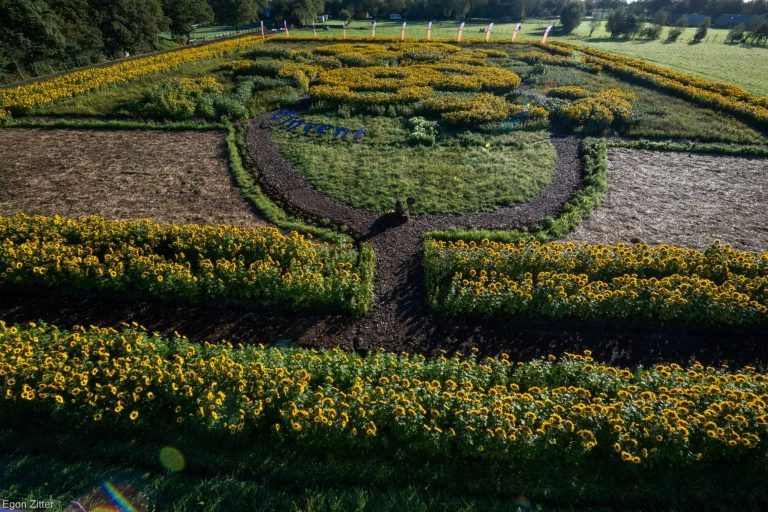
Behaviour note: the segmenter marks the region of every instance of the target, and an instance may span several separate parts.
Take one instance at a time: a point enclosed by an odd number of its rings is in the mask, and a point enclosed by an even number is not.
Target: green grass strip
[[[758,146],[709,143],[658,141],[653,141],[644,139],[638,140],[616,139],[611,139],[607,141],[608,147],[617,147],[622,148],[695,153],[714,154],[734,156],[745,156],[768,157],[768,147],[764,145]]]
[[[10,128],[36,128],[59,129],[93,129],[116,130],[155,130],[178,131],[220,131],[225,129],[225,125],[221,123],[209,123],[197,121],[177,122],[165,122],[121,120],[87,119],[34,119],[26,118],[21,120],[11,120],[0,126]]]
[[[529,229],[497,230],[481,230],[453,229],[430,232],[426,238],[447,241],[479,241],[486,239],[497,242],[510,242],[525,239],[535,239],[541,241],[547,241],[560,238],[573,230],[600,205],[607,190],[607,142],[603,139],[587,138],[582,141],[580,150],[583,166],[583,187],[577,191],[573,198],[564,205],[562,213],[556,218],[547,218]]]

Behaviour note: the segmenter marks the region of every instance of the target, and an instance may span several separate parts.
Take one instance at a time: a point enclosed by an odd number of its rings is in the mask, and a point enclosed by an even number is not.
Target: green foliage
[[[164,0],[162,5],[164,13],[170,20],[170,30],[173,35],[188,37],[193,30],[193,25],[213,22],[214,14],[207,0]]]
[[[240,83],[234,95],[230,96],[222,94],[223,88],[213,77],[204,77],[195,79],[185,78],[172,79],[162,83],[149,93],[140,109],[142,115],[156,118],[181,120],[199,117],[210,119],[214,119],[225,116],[231,119],[244,119],[249,117],[250,112],[244,104],[252,97],[252,85],[248,80]]]
[[[505,354],[490,358],[445,356],[429,359],[416,355],[376,352],[365,357],[337,350],[323,351],[191,343],[180,336],[168,339],[136,329],[79,328],[69,331],[45,325],[0,325],[0,380],[4,386],[0,405],[5,427],[0,436],[3,458],[0,485],[38,483],[46,490],[67,488],[49,475],[63,469],[58,458],[76,464],[88,456],[102,464],[124,464],[134,469],[128,475],[165,472],[164,485],[157,486],[159,510],[199,510],[201,501],[214,510],[238,510],[235,497],[254,499],[254,510],[319,510],[263,501],[249,482],[305,490],[309,481],[328,492],[351,485],[394,491],[407,487],[429,489],[428,495],[477,496],[479,509],[516,512],[514,496],[552,504],[602,505],[629,511],[641,502],[644,507],[667,511],[670,500],[700,509],[755,510],[766,504],[765,402],[753,398],[766,393],[765,376],[751,368],[736,371],[694,364],[684,367],[674,364],[623,369],[596,362],[588,353],[515,362]],[[188,503],[169,498],[199,478],[207,478],[233,495],[204,494]],[[157,464],[158,449],[169,444],[184,453],[188,468],[172,476]],[[27,451],[38,452],[56,465],[46,470],[25,468]],[[70,492],[88,492],[103,481],[98,474],[85,476]],[[383,510],[426,510],[407,500]],[[61,471],[66,484],[73,487],[70,476],[83,470]],[[363,510],[342,505],[321,510]],[[364,509],[382,510],[372,503]]]
[[[238,26],[256,19],[258,6],[256,0],[208,0],[214,12],[216,21],[225,25],[229,25]]]
[[[538,225],[525,229],[503,230],[477,230],[455,229],[430,232],[428,238],[437,240],[448,241],[462,240],[479,242],[484,239],[505,243],[519,240],[532,238],[543,241],[558,239],[563,237],[577,226],[601,204],[607,189],[607,149],[606,140],[587,138],[582,141],[581,150],[581,155],[584,172],[583,181],[583,187],[576,192],[573,198],[564,205],[561,215],[555,219],[550,219]]]
[[[671,28],[670,29],[667,35],[666,41],[671,43],[672,42],[676,42],[682,34],[684,29],[681,27],[676,26]]]
[[[609,147],[623,147],[637,149],[645,149],[667,151],[676,151],[688,153],[704,153],[724,155],[764,157],[768,157],[768,148],[764,145],[757,146],[741,145],[731,145],[712,143],[701,143],[687,142],[687,143],[663,141],[613,139],[608,141]]]
[[[606,29],[610,34],[612,38],[623,37],[628,37],[637,33],[640,27],[640,21],[637,15],[623,7],[619,7],[611,12],[608,16],[606,25]]]
[[[366,133],[361,142],[342,141],[290,132],[277,128],[272,131],[272,138],[283,154],[318,190],[343,203],[368,210],[382,212],[390,210],[397,199],[411,196],[418,199],[413,209],[418,213],[462,213],[484,210],[494,210],[502,206],[526,201],[550,181],[555,162],[555,152],[547,137],[540,132],[515,132],[508,134],[476,134],[473,141],[452,137],[440,137],[434,146],[411,145],[409,141],[411,130],[395,118],[386,117],[386,111],[376,116],[358,116],[345,120],[325,115],[302,115],[305,121],[350,127],[353,131],[359,126],[365,127]]]
[[[223,90],[221,85],[213,77],[205,77],[201,78],[174,78],[161,83],[148,94],[141,108],[141,114],[149,117],[173,119],[190,119],[196,116],[203,117],[212,117],[216,115],[211,105],[206,106],[204,98],[212,102],[211,95],[219,93]]]
[[[640,38],[652,40],[656,40],[660,38],[662,30],[662,25],[658,24],[650,24],[642,27],[638,35]]]
[[[425,244],[425,266],[431,303],[440,310],[456,315],[462,314],[512,316],[626,319],[639,318],[657,322],[678,321],[713,324],[759,325],[768,322],[768,296],[763,288],[768,271],[768,259],[757,254],[738,251],[716,242],[704,252],[665,245],[654,247],[622,244],[612,245],[591,244],[520,242],[505,244],[485,240],[480,243],[459,241],[448,243],[431,240]]]
[[[323,13],[325,4],[324,0],[272,0],[271,5],[273,9],[272,13],[275,18],[280,21],[286,20],[290,23],[297,23],[301,25],[309,25],[319,15]]]
[[[238,186],[245,196],[265,219],[285,231],[297,231],[336,244],[350,243],[351,239],[347,236],[332,230],[309,225],[298,220],[291,218],[270,199],[257,184],[255,176],[244,165],[242,155],[247,153],[243,149],[245,127],[236,128],[229,122],[225,122],[227,130],[227,145],[232,173]]]
[[[742,42],[744,40],[745,34],[747,27],[742,23],[737,25],[730,29],[724,41],[729,44],[734,44]]]
[[[18,71],[23,66],[30,65],[38,60],[53,57],[64,50],[66,42],[61,26],[63,22],[51,9],[45,0],[0,0],[0,64],[3,58],[13,63]]]
[[[101,33],[104,47],[105,54],[113,56],[122,56],[122,52],[127,51],[131,53],[150,50],[159,32],[166,28],[167,19],[163,13],[160,0],[90,0],[90,5],[99,15],[93,20],[83,20],[84,23],[95,23]]]
[[[579,0],[571,0],[564,5],[560,13],[560,21],[562,34],[570,34],[581,24],[584,14],[585,7],[583,2]]]
[[[408,120],[408,124],[410,131],[408,137],[408,141],[413,144],[431,146],[436,143],[437,127],[437,122],[427,120],[422,117],[415,117]]]
[[[707,35],[708,30],[711,24],[711,18],[706,17],[698,26],[693,38],[693,42],[700,43]]]

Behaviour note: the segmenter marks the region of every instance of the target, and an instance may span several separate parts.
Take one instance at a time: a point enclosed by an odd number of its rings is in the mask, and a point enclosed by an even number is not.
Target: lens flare
[[[115,502],[118,507],[116,510],[120,512],[140,512],[140,510],[133,505],[126,496],[122,493],[118,487],[107,481],[103,483],[102,487],[110,498]],[[107,512],[107,510],[103,511]]]
[[[161,465],[168,470],[174,472],[178,472],[184,469],[185,465],[185,459],[182,453],[177,449],[171,446],[167,446],[160,449],[159,458]]]

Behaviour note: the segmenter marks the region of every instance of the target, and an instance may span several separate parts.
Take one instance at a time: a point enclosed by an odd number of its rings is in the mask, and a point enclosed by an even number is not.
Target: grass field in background
[[[732,83],[754,93],[768,96],[768,47],[753,47],[742,45],[727,45],[723,43],[728,29],[710,29],[706,41],[699,44],[689,44],[696,28],[686,28],[677,42],[668,44],[663,42],[669,29],[665,27],[660,40],[652,41],[635,39],[626,41],[610,39],[604,29],[604,24],[589,37],[589,21],[584,21],[571,36],[559,36],[554,33],[550,36],[552,40],[562,40],[577,44],[584,44],[608,51],[650,61],[657,64],[714,80]],[[528,20],[523,23],[519,38],[540,39],[549,20]],[[456,38],[459,22],[454,21],[434,22],[433,38]],[[486,21],[473,21],[466,23],[463,40],[483,40]],[[379,21],[377,25],[377,37],[399,37],[402,22]],[[370,21],[352,21],[347,30],[347,37],[370,38]],[[494,26],[492,41],[510,40],[515,23],[502,23]],[[406,34],[408,38],[426,38],[427,21],[408,22]],[[318,37],[328,36],[339,37],[342,33],[339,20],[332,20],[329,24],[331,30],[323,31],[321,25],[316,26]],[[313,34],[312,28],[291,30],[292,34],[305,36]]]

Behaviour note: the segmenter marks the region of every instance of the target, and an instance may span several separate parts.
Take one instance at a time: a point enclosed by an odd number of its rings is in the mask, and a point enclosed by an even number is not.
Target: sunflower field
[[[212,299],[253,305],[342,310],[358,316],[366,313],[372,299],[373,252],[366,246],[358,250],[349,245],[334,245],[316,242],[296,232],[285,234],[273,227],[241,228],[231,226],[161,225],[146,221],[111,221],[95,216],[72,219],[19,214],[11,217],[0,217],[0,283],[140,293],[168,300],[197,301]]]
[[[751,367],[736,371],[694,364],[687,368],[674,364],[629,370],[596,363],[588,352],[515,363],[505,354],[491,358],[441,356],[432,360],[416,355],[379,352],[363,357],[338,350],[324,351],[190,343],[184,338],[166,339],[134,326],[119,330],[93,327],[62,330],[45,324],[11,325],[0,322],[0,408],[6,421],[31,412],[62,415],[75,428],[97,423],[113,428],[156,428],[169,422],[198,430],[254,436],[264,435],[339,448],[374,447],[393,442],[413,452],[506,461],[538,461],[550,457],[606,459],[629,465],[664,465],[683,466],[739,459],[765,462],[768,451],[768,378]]]
[[[503,243],[488,241],[443,241],[432,239],[425,241],[425,265],[428,289],[433,307],[452,314],[497,315],[517,315],[539,317],[574,317],[582,319],[604,318],[611,319],[645,318],[657,321],[687,321],[717,324],[764,324],[768,319],[768,253],[759,254],[740,251],[717,242],[704,252],[665,245],[652,247],[641,244],[624,244],[608,245],[526,241]]]

